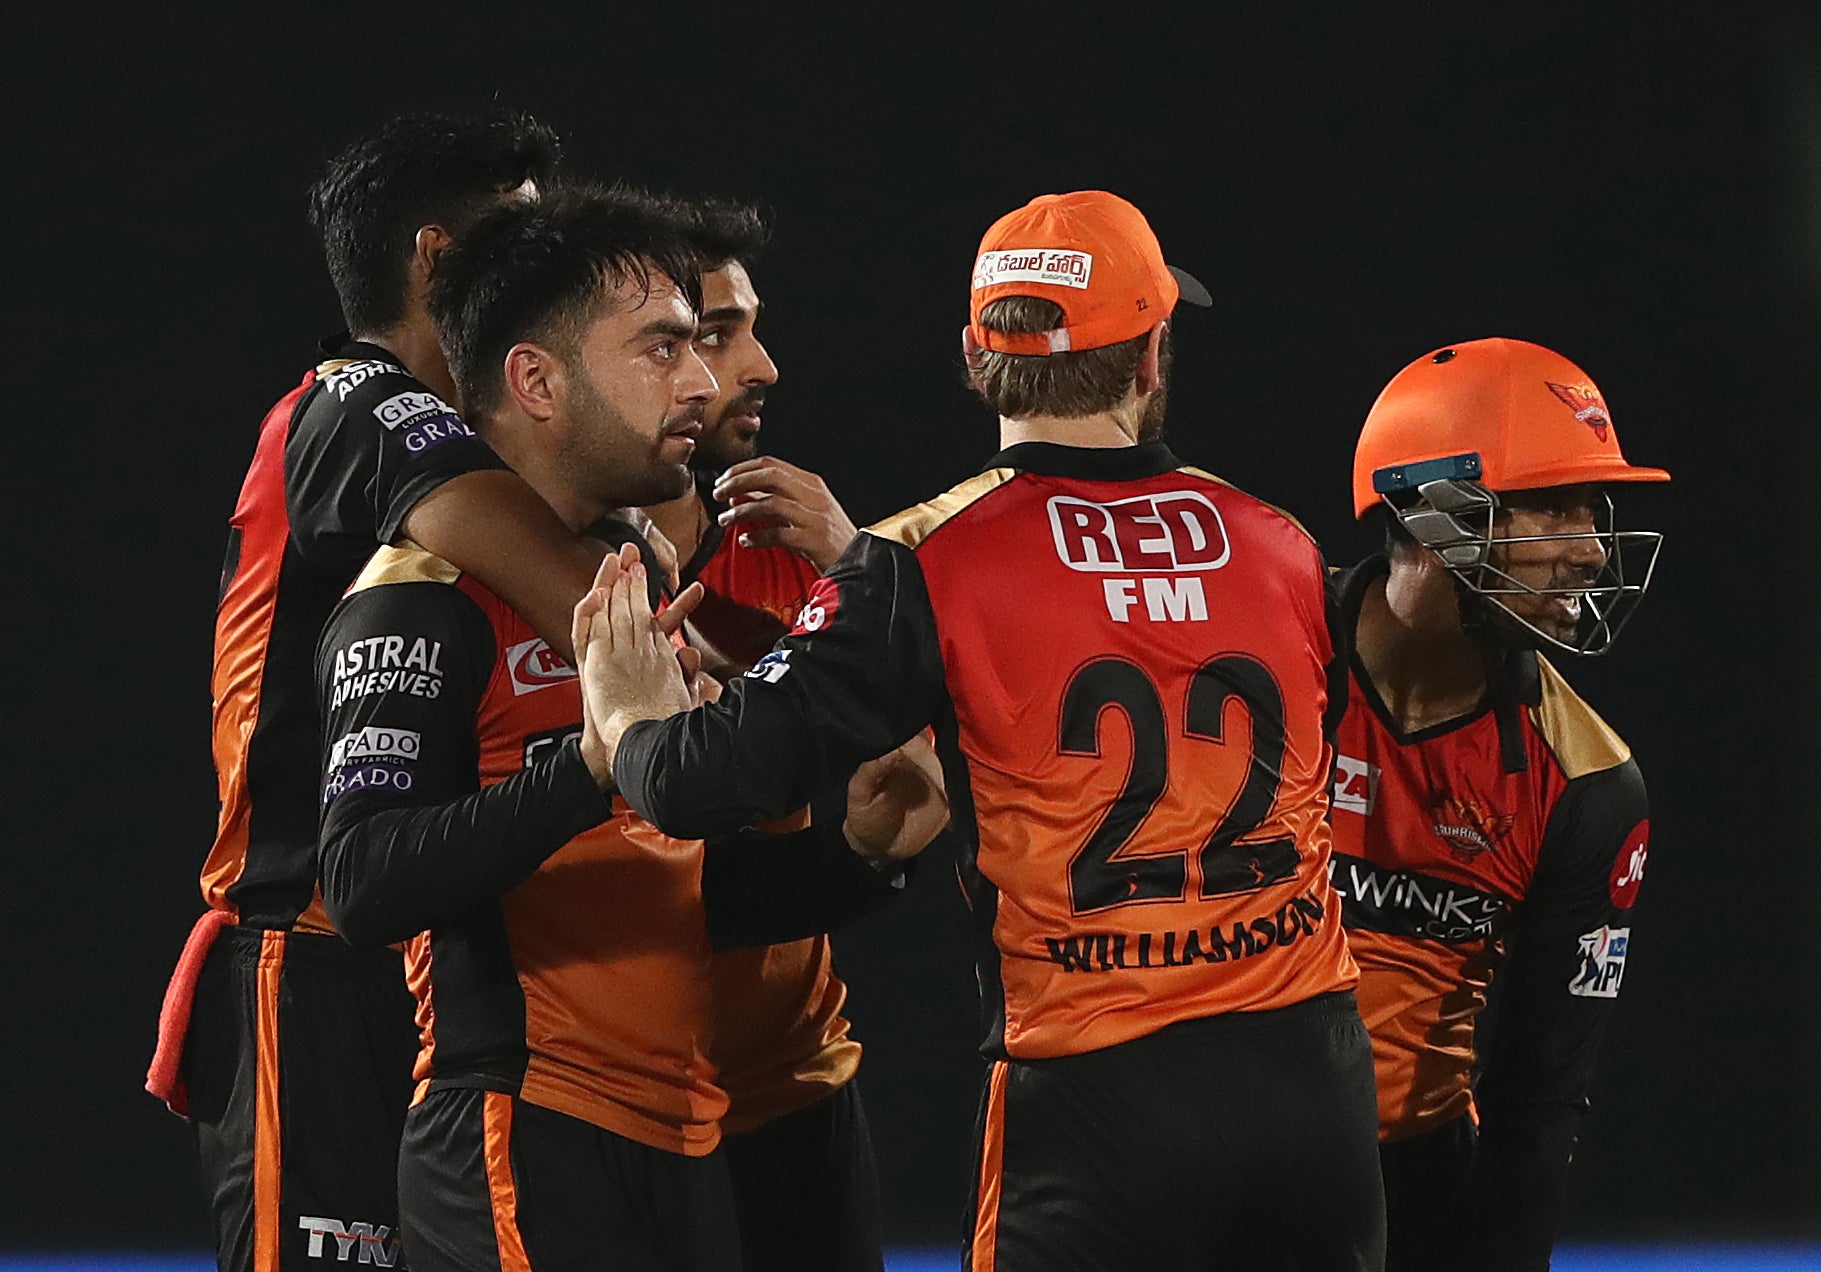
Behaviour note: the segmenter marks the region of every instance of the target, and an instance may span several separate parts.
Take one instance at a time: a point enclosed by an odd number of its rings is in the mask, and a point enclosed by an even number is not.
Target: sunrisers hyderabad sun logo
[[[1471,862],[1482,853],[1494,850],[1503,845],[1515,822],[1515,814],[1491,812],[1475,801],[1445,794],[1434,794],[1431,799],[1433,830],[1448,846],[1453,857],[1460,862]]]
[[[1603,399],[1596,388],[1588,384],[1566,385],[1546,381],[1546,387],[1573,411],[1576,419],[1592,428],[1599,441],[1603,443],[1609,439],[1610,416]]]

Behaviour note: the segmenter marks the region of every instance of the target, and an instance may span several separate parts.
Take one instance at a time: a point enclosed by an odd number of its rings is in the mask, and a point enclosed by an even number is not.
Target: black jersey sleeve
[[[293,542],[304,559],[330,561],[352,559],[356,567],[377,547],[396,543],[408,514],[422,498],[442,484],[467,472],[503,468],[503,461],[460,420],[455,410],[395,363],[362,357],[326,374],[293,421],[285,453],[286,501]]]
[[[897,748],[937,717],[946,689],[930,599],[915,554],[898,543],[862,532],[813,590],[796,628],[744,676],[733,680],[719,702],[661,721],[642,722],[626,732],[614,761],[617,788],[639,814],[668,834],[704,839],[802,806],[817,787],[844,781],[859,764]]]
[[[832,826],[821,822],[787,834],[772,834],[748,828],[708,841],[704,857],[703,894],[709,937],[716,948],[724,950],[786,943],[828,933],[879,908],[905,889],[916,859],[899,866],[875,868],[850,848],[837,820]]]
[[[1579,777],[1569,783],[1548,820],[1531,889],[1513,917],[1507,962],[1498,975],[1498,1015],[1476,1096],[1481,1115],[1479,1147],[1468,1190],[1474,1230],[1483,1244],[1479,1266],[1496,1269],[1547,1269],[1566,1186],[1568,1168],[1585,1111],[1601,1036],[1620,989],[1630,938],[1630,913],[1642,872],[1648,827],[1645,786],[1634,761]]]
[[[481,790],[474,715],[494,666],[494,637],[486,618],[467,596],[445,583],[414,582],[383,585],[355,593],[334,612],[318,647],[317,674],[325,724],[319,878],[326,908],[339,933],[357,946],[395,943],[480,907],[518,884],[575,835],[607,819],[612,808],[588,771],[574,740],[506,780]]]

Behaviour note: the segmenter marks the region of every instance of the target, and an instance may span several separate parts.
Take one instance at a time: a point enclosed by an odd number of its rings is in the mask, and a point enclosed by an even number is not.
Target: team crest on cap
[[[1026,248],[984,252],[976,259],[971,288],[978,290],[1008,282],[1032,282],[1081,289],[1088,288],[1094,261],[1093,254],[1071,249]]]
[[[1576,419],[1592,428],[1600,442],[1605,443],[1608,439],[1611,420],[1605,404],[1598,390],[1587,384],[1565,385],[1546,381],[1547,388],[1573,411]]]

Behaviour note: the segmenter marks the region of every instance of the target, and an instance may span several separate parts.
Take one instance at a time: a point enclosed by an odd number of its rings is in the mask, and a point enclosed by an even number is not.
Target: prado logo
[[[1568,985],[1570,995],[1592,998],[1616,998],[1619,994],[1628,950],[1629,928],[1615,928],[1604,926],[1579,937],[1579,965]]]
[[[397,1266],[401,1250],[401,1239],[393,1234],[390,1226],[356,1222],[345,1225],[338,1219],[310,1216],[299,1216],[298,1227],[309,1233],[307,1256],[313,1259],[329,1258],[324,1237],[333,1237],[336,1243],[336,1261],[391,1267]]]
[[[1437,793],[1431,796],[1431,813],[1434,818],[1432,829],[1449,847],[1451,855],[1458,861],[1471,862],[1481,854],[1502,847],[1515,823],[1515,814],[1493,813],[1474,800]]]
[[[334,744],[331,751],[330,766],[336,768],[353,761],[372,759],[414,760],[419,757],[421,746],[421,734],[415,731],[374,726],[369,726],[344,736]]]
[[[1365,761],[1343,756],[1336,756],[1331,806],[1336,810],[1368,815],[1373,812],[1376,804],[1376,786],[1381,770]]]
[[[1598,390],[1587,384],[1565,385],[1545,381],[1552,393],[1573,411],[1576,420],[1590,427],[1600,442],[1604,443],[1608,440],[1611,421],[1607,408]]]
[[[1621,909],[1630,909],[1635,905],[1644,875],[1647,860],[1650,823],[1644,819],[1627,836],[1617,856],[1609,881],[1609,892],[1614,905]]]
[[[515,697],[577,679],[577,671],[552,650],[540,637],[511,646],[507,653],[509,670]]]
[[[977,290],[1008,282],[1031,282],[1085,289],[1089,286],[1094,260],[1092,254],[1068,249],[1027,248],[984,252],[978,257],[974,269],[972,287]]]
[[[374,376],[386,374],[405,375],[401,367],[378,360],[357,360],[338,367],[327,375],[325,382],[326,386],[335,390],[338,400],[345,400],[355,388]]]

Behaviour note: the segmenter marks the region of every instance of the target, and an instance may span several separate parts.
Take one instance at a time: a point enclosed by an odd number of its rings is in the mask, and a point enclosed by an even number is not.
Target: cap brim
[[[1619,461],[1618,463],[1555,466],[1542,473],[1513,474],[1511,488],[1538,488],[1585,484],[1667,482],[1672,478],[1667,471],[1655,468],[1633,466]]]
[[[1208,290],[1201,282],[1185,271],[1177,267],[1166,265],[1168,270],[1178,282],[1181,301],[1204,307],[1212,306],[1213,300]]]

